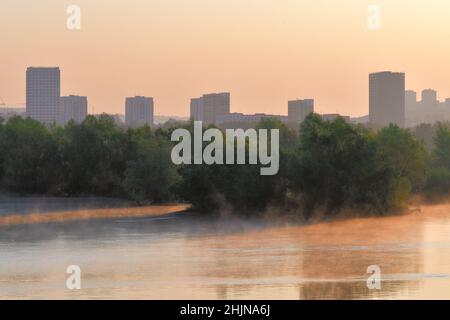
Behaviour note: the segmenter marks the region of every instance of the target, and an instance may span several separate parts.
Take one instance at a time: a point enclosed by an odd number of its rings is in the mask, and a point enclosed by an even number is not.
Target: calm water
[[[53,298],[74,299],[95,298],[132,299],[319,299],[426,298],[450,299],[450,205],[422,207],[422,212],[406,216],[342,221],[304,226],[279,225],[271,228],[266,223],[226,219],[213,221],[187,215],[174,215],[166,217],[134,218],[118,218],[113,220],[7,227],[0,228],[0,298]],[[65,271],[68,265],[80,265],[82,272],[82,290],[72,291],[65,288],[66,276]],[[370,264],[382,267],[382,290],[373,291],[366,288],[367,268]]]

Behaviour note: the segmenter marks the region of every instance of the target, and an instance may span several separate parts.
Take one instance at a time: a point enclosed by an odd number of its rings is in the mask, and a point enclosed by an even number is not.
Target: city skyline
[[[285,101],[310,96],[315,98],[317,111],[321,113],[340,113],[355,116],[366,115],[368,111],[367,73],[385,70],[398,70],[409,75],[406,88],[418,91],[422,88],[434,88],[445,97],[450,96],[450,89],[447,85],[450,65],[447,61],[450,49],[445,40],[448,36],[450,5],[448,1],[436,0],[432,6],[424,2],[377,0],[382,12],[382,25],[380,30],[369,30],[366,25],[368,1],[355,0],[339,3],[332,1],[293,1],[283,2],[266,0],[258,3],[243,3],[234,0],[214,6],[206,1],[195,0],[188,4],[178,1],[144,3],[135,1],[105,4],[81,0],[77,2],[81,9],[82,18],[81,31],[71,31],[66,28],[66,9],[69,3],[54,0],[39,4],[20,1],[4,0],[0,5],[4,17],[0,23],[1,28],[12,31],[4,36],[0,57],[3,65],[0,77],[0,95],[8,105],[23,106],[25,102],[22,70],[29,65],[58,65],[67,75],[63,81],[63,95],[80,92],[89,97],[90,104],[97,112],[117,113],[122,109],[123,97],[149,94],[157,99],[159,114],[188,116],[186,101],[205,92],[229,91],[233,93],[234,112],[285,114]]]
[[[450,300],[450,67],[450,0],[12,0],[0,0],[0,209],[0,300],[113,300],[125,316],[136,308],[118,306],[120,301],[148,300],[150,317],[173,319],[288,319],[301,316],[305,303],[319,316],[323,309],[307,301]],[[341,313],[345,316],[355,310],[350,305]],[[340,311],[332,307],[328,310],[336,317]],[[12,311],[22,311],[12,304]]]
[[[51,124],[59,120],[60,102],[60,83],[61,73],[59,67],[40,68],[30,67],[26,71],[26,112],[27,116],[46,124]]]
[[[222,124],[244,122],[257,122],[263,118],[274,117],[284,122],[293,123],[301,123],[310,112],[320,114],[324,120],[332,120],[340,116],[348,121],[356,123],[368,123],[385,126],[391,123],[396,124],[401,127],[409,127],[423,123],[433,123],[439,121],[445,121],[450,119],[450,97],[440,102],[436,89],[422,89],[422,101],[417,101],[417,92],[406,88],[406,74],[392,71],[383,71],[369,74],[369,114],[362,117],[353,117],[339,113],[319,113],[315,108],[315,98],[288,100],[287,115],[259,112],[252,114],[245,114],[241,112],[231,111],[231,92],[207,93],[199,97],[190,99],[190,120],[202,121],[206,124]],[[61,96],[61,72],[59,67],[28,67],[26,71],[26,91],[27,101],[25,114],[18,109],[10,109],[1,101],[3,107],[0,111],[0,115],[6,115],[6,119],[15,114],[22,114],[47,124],[56,123],[65,124],[72,120],[81,124],[88,114],[88,97],[71,94],[67,96]],[[118,123],[123,123],[130,127],[147,124],[154,126],[154,97],[143,96],[125,97],[125,113],[111,114]]]
[[[406,93],[405,82],[405,73],[404,73],[386,71],[384,72],[373,73],[369,74],[369,119],[371,123],[375,123],[384,126],[394,123],[400,127],[404,127],[405,125],[406,112],[405,107],[405,97]]]
[[[152,97],[135,96],[137,97],[127,97],[125,100],[125,122],[127,126],[133,127],[137,127],[145,125],[154,126],[154,102]]]

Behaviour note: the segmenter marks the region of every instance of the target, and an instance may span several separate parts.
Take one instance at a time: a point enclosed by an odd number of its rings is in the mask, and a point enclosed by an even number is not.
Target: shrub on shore
[[[280,169],[278,175],[261,177],[259,165],[184,165],[176,166],[172,163],[170,155],[173,144],[170,139],[173,128],[152,129],[148,127],[129,129],[117,127],[112,118],[106,115],[97,117],[90,116],[81,124],[70,123],[63,127],[55,126],[47,127],[33,120],[16,117],[0,124],[0,190],[24,194],[42,194],[72,196],[91,195],[128,198],[139,203],[148,203],[181,200],[190,202],[197,210],[210,213],[218,210],[225,205],[235,212],[246,213],[262,212],[269,207],[288,207],[293,205],[292,199],[302,199],[296,204],[307,218],[318,209],[331,216],[340,210],[351,209],[380,214],[405,206],[411,194],[418,193],[447,195],[450,191],[450,130],[447,124],[437,124],[432,152],[411,131],[392,125],[375,132],[360,125],[352,125],[339,118],[333,121],[325,121],[316,115],[309,115],[298,131],[288,127],[276,119],[265,119],[256,128],[280,129]],[[188,130],[193,131],[192,123],[183,126]]]

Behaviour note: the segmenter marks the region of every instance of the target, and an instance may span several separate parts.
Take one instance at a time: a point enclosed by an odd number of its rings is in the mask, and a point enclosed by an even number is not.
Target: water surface
[[[347,220],[303,226],[224,218],[220,220],[204,219],[188,214],[134,218],[120,217],[104,221],[86,221],[0,227],[0,297],[8,299],[26,298],[89,299],[382,299],[450,299],[450,205],[422,206],[422,212],[403,216]],[[82,271],[82,289],[76,292],[66,289],[66,268],[70,265],[79,265]],[[371,264],[380,266],[382,273],[382,290],[369,290],[366,285],[367,269]]]

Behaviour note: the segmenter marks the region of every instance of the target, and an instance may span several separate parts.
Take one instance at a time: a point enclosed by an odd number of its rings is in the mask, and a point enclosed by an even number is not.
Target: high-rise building
[[[427,107],[428,108],[436,106],[439,103],[437,97],[437,91],[436,91],[432,89],[426,89],[424,90],[423,90],[421,95],[422,97],[421,104],[422,102],[423,107]]]
[[[450,98],[446,98],[444,102],[444,106],[447,108],[450,108]]]
[[[193,98],[192,100],[191,98],[190,109],[190,119],[196,121],[203,121],[203,99],[201,98]]]
[[[414,106],[417,102],[417,92],[412,90],[406,90],[405,93],[405,105],[407,110],[408,108],[408,106]]]
[[[212,124],[216,123],[217,116],[222,115],[226,115],[230,113],[230,93],[223,92],[225,93],[218,93],[206,94],[199,98],[191,99],[191,119],[197,121],[203,121],[204,124]]]
[[[137,127],[146,125],[153,126],[154,114],[154,103],[153,98],[149,97],[135,96],[137,97],[130,97],[126,98],[125,117],[125,121],[127,126],[133,127]]]
[[[225,115],[218,115],[216,118],[216,124],[220,125],[224,124],[239,123],[256,123],[261,121],[265,119],[277,119],[283,122],[288,122],[288,118],[287,116],[267,114],[262,113],[252,114],[234,113],[230,113]]]
[[[342,118],[343,119],[347,122],[350,123],[351,119],[350,116],[345,116],[338,114],[322,114],[321,116],[322,120],[331,122],[337,120],[338,118]]]
[[[6,120],[14,116],[19,116],[23,117],[25,115],[26,109],[22,107],[8,106],[9,107],[3,106],[5,107],[0,107],[0,122],[1,120],[1,119]]]
[[[405,93],[406,121],[406,127],[413,127],[422,124],[433,124],[439,121],[450,121],[450,98],[443,101],[438,100],[436,91],[432,89],[427,89],[422,91],[421,96],[421,100],[417,102],[417,96],[416,92],[408,90]]]
[[[390,124],[396,124],[401,127],[405,126],[405,73],[383,72],[379,73],[374,73],[369,75],[369,115],[371,123],[386,126]]]
[[[26,72],[26,115],[29,117],[46,124],[51,124],[57,122],[59,117],[60,93],[60,69],[57,67],[53,68],[29,67]]]
[[[309,114],[314,112],[314,99],[306,99],[302,100],[298,100],[288,101],[288,117],[290,122],[294,122],[299,123],[303,122],[305,119]]]
[[[71,96],[65,96],[60,98],[60,108],[59,123],[63,125],[67,124],[69,121],[73,121],[77,123],[83,122],[87,116],[88,104],[87,97],[81,96],[69,95]]]
[[[416,124],[418,116],[422,115],[421,114],[418,101],[417,100],[417,92],[412,90],[406,90],[405,93],[405,126],[408,127],[414,126]]]

